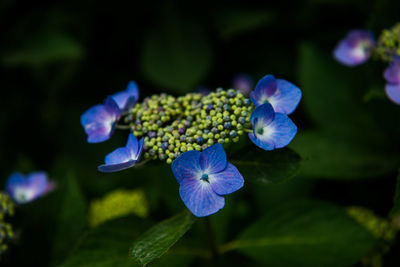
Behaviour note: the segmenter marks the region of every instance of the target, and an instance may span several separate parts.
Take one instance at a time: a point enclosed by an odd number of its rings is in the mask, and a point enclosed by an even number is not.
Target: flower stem
[[[204,221],[208,239],[210,248],[211,256],[212,259],[215,260],[218,258],[219,254],[218,249],[216,243],[215,235],[211,225],[209,217],[206,217]]]
[[[131,129],[131,126],[129,125],[118,125],[118,124],[114,127],[117,129],[126,130]]]

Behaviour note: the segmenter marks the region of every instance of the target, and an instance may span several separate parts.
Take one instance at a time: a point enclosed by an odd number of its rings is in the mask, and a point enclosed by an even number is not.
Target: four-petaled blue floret
[[[363,63],[369,59],[376,42],[375,38],[372,32],[367,30],[351,30],[344,39],[340,40],[334,51],[334,56],[336,60],[343,64],[351,67],[359,65]]]
[[[35,172],[31,173],[26,176],[20,173],[16,172],[10,175],[6,182],[5,188],[10,197],[18,204],[24,204],[32,201],[46,194],[54,189],[54,183],[48,180],[48,175],[44,172]]]
[[[207,148],[202,152],[192,150],[184,153],[174,160],[172,164],[172,171],[180,186],[179,191],[182,200],[186,206],[195,216],[200,217],[208,216],[217,212],[225,206],[225,200],[223,196],[234,192],[241,188],[244,183],[243,177],[233,164],[228,163],[225,152],[221,144],[218,143]]]
[[[288,145],[295,136],[297,132],[297,128],[296,126],[287,115],[283,113],[275,112],[271,104],[266,103],[257,107],[253,112],[250,119],[253,126],[253,132],[249,133],[249,137],[252,142],[256,145],[265,150],[272,150],[278,148],[282,148]]]
[[[139,159],[142,152],[143,146],[143,137],[138,141],[136,137],[132,134],[129,134],[127,143],[125,147],[118,148],[109,154],[105,158],[105,164],[98,166],[98,170],[102,172],[116,172],[131,167],[136,164]]]
[[[257,107],[265,103],[270,103],[275,111],[276,112],[287,114],[291,114],[296,108],[299,103],[302,96],[302,92],[298,87],[291,83],[285,80],[281,79],[277,79],[272,75],[270,74],[263,77],[257,84],[255,90],[251,92],[250,97],[252,101]]]
[[[385,89],[386,93],[390,100],[399,105],[400,105],[400,56],[395,56],[397,57],[394,57],[390,65],[386,69],[384,73],[384,77],[387,82]]]
[[[104,104],[100,104],[92,107],[84,113],[81,117],[81,125],[83,126],[88,137],[87,140],[90,143],[97,143],[105,141],[109,139],[113,133],[115,126],[121,115],[121,112],[118,106],[115,102],[112,97],[107,97]]]

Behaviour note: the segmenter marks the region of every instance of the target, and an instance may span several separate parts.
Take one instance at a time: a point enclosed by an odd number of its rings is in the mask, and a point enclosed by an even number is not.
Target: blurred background
[[[45,266],[61,263],[85,227],[85,221],[88,203],[117,188],[135,188],[150,185],[157,193],[146,191],[153,219],[162,219],[184,208],[179,197],[174,179],[170,179],[164,193],[155,174],[146,174],[142,169],[106,175],[98,173],[96,167],[102,163],[105,155],[125,143],[127,133],[119,130],[108,142],[88,145],[79,116],[90,107],[101,102],[108,95],[124,89],[129,80],[137,81],[142,99],[151,94],[165,92],[177,96],[203,87],[213,89],[219,87],[230,88],[236,75],[246,73],[255,81],[268,74],[291,81],[303,90],[303,101],[291,117],[300,131],[290,147],[304,159],[299,176],[287,185],[264,189],[249,186],[248,191],[237,194],[239,214],[235,215],[240,222],[247,222],[279,202],[307,197],[330,201],[342,206],[357,205],[366,207],[385,218],[392,206],[399,160],[399,108],[384,96],[383,63],[370,62],[355,69],[343,66],[333,60],[332,52],[336,44],[351,28],[370,28],[376,35],[400,21],[400,1],[391,0],[328,0],[241,2],[237,1],[203,1],[199,2],[177,1],[114,1],[102,3],[98,1],[23,1],[1,0],[0,5],[0,163],[0,181],[3,186],[9,174],[16,170],[25,173],[36,170],[46,170],[62,191],[22,207],[13,220],[21,226],[22,239],[11,247],[4,263],[11,266]],[[399,266],[395,251],[400,251],[400,242],[396,241],[394,247],[385,257],[386,266]],[[238,261],[246,262],[246,258],[239,256]],[[73,225],[74,230],[62,225]],[[237,233],[234,226],[230,233]]]

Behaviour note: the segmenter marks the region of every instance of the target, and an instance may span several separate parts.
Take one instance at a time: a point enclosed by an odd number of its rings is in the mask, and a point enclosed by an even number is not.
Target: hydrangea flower
[[[217,212],[224,207],[225,203],[224,195],[230,194],[236,191],[242,187],[244,183],[243,177],[233,164],[228,162],[222,145],[218,143],[207,148],[202,152],[193,150],[185,152],[173,161],[172,166],[172,171],[180,186],[179,191],[182,200],[186,206],[195,216],[200,217],[208,216]]]
[[[400,104],[400,56],[399,58],[398,56],[393,58],[393,60],[390,65],[386,69],[384,73],[384,76],[387,82],[385,89],[386,93],[390,100],[397,104]]]
[[[107,97],[104,104],[97,105],[92,107],[83,114],[80,119],[82,127],[83,126],[88,137],[87,140],[90,143],[97,143],[105,141],[109,139],[113,133],[115,126],[121,115],[121,111],[116,103],[112,97]]]
[[[6,182],[6,191],[9,195],[16,203],[21,204],[27,203],[32,201],[40,197],[54,189],[54,183],[48,180],[47,174],[44,172],[34,172],[27,175],[26,178],[22,173],[15,172],[10,175]]]
[[[256,86],[255,90],[251,92],[250,97],[253,103],[257,106],[259,106],[265,103],[270,103],[275,111],[276,112],[287,114],[291,114],[296,108],[300,101],[302,94],[301,90],[293,84],[285,80],[279,79],[275,79],[274,76],[269,74],[260,79]]]
[[[119,108],[122,112],[125,112],[131,108],[135,105],[139,97],[139,92],[137,84],[133,81],[130,81],[127,86],[125,90],[116,93],[111,96]]]
[[[359,65],[363,63],[369,59],[371,55],[372,50],[375,45],[376,41],[374,36],[371,31],[365,30],[353,30],[348,33],[346,37],[340,41],[334,51],[334,58],[343,64],[351,67]]]
[[[118,148],[109,154],[105,158],[105,164],[98,166],[98,170],[102,172],[116,172],[133,166],[139,160],[143,147],[143,138],[138,141],[136,137],[131,133],[129,135],[127,143],[125,147]]]
[[[245,74],[239,74],[234,78],[232,87],[237,90],[238,90],[247,96],[249,95],[252,89],[254,84],[253,80],[249,75]]]
[[[252,142],[256,145],[265,150],[272,150],[278,148],[282,148],[288,145],[297,133],[297,127],[286,114],[280,113],[275,113],[273,108],[271,104],[267,103],[259,106],[252,112],[250,120],[253,126],[253,132],[249,133],[249,137]]]

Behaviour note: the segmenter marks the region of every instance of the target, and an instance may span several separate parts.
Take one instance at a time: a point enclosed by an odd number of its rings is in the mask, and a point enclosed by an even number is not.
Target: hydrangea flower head
[[[257,106],[261,105],[265,103],[270,103],[275,111],[286,114],[291,114],[296,108],[300,101],[302,94],[301,90],[293,84],[285,80],[281,79],[275,79],[274,75],[269,74],[260,79],[256,86],[255,90],[251,92],[250,97],[253,103]]]
[[[139,96],[139,92],[137,84],[133,81],[130,81],[127,86],[125,90],[116,93],[111,96],[121,111],[124,112],[128,110],[134,106],[138,100]]]
[[[385,88],[386,93],[390,100],[397,104],[400,104],[400,57],[396,55],[391,63],[386,69],[384,73],[385,80],[387,81]]]
[[[87,140],[90,143],[97,143],[105,141],[109,139],[113,133],[115,126],[121,115],[121,111],[116,103],[112,97],[107,97],[104,104],[97,105],[92,107],[83,114],[80,119],[82,127],[83,126],[88,137]]]
[[[143,138],[138,141],[136,137],[131,133],[129,135],[127,143],[125,147],[118,148],[109,154],[105,158],[105,164],[98,166],[98,170],[102,172],[114,172],[129,168],[136,164],[140,157],[143,147]]]
[[[15,202],[19,204],[22,204],[30,202],[40,197],[54,189],[54,183],[48,180],[47,174],[44,172],[34,172],[27,175],[26,177],[20,173],[16,172],[10,175],[6,183],[6,191]]]
[[[359,65],[363,63],[369,59],[371,55],[372,50],[375,45],[376,41],[374,36],[371,31],[365,30],[353,30],[348,33],[346,37],[340,41],[334,51],[334,58],[343,64],[351,67]]]
[[[297,133],[297,127],[286,114],[280,113],[275,113],[273,108],[271,104],[267,103],[259,106],[252,112],[250,120],[253,126],[253,132],[249,133],[249,137],[252,142],[261,148],[265,150],[272,150],[278,148],[282,148],[288,145]]]
[[[245,95],[248,96],[250,93],[254,85],[253,79],[248,75],[246,74],[239,74],[234,78],[232,87],[237,90],[241,92]]]
[[[218,143],[207,148],[201,152],[193,150],[185,152],[173,161],[172,166],[172,171],[180,186],[179,191],[182,200],[186,206],[195,216],[200,217],[208,216],[217,212],[224,207],[225,203],[224,195],[230,194],[236,191],[242,187],[244,183],[244,179],[236,167],[227,161],[226,155],[222,145]]]

